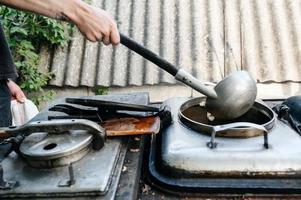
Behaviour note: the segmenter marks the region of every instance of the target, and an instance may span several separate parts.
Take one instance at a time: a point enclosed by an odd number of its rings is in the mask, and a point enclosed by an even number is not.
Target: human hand
[[[19,86],[14,82],[11,80],[10,79],[7,83],[7,85],[11,93],[13,99],[16,99],[18,102],[23,103],[24,103],[24,102],[26,98],[25,94],[23,92]]]
[[[106,45],[112,44],[115,45],[119,44],[120,40],[120,37],[116,22],[113,19],[106,11],[96,7],[91,6],[85,3],[81,5],[77,15],[73,17],[70,16],[71,21],[75,24],[83,35],[89,40],[93,42],[101,41]]]
[[[110,44],[116,45],[120,42],[120,38],[116,23],[110,15],[105,11],[99,8],[90,5],[81,0],[42,0],[44,1],[30,0],[23,1],[17,0],[0,0],[0,4],[6,5],[18,9],[33,12],[39,14],[50,17],[60,20],[70,21],[74,23],[78,28],[83,35],[89,40],[94,42],[101,41],[106,45]]]

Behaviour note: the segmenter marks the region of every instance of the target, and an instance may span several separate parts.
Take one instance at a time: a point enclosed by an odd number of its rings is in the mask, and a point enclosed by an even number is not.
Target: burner
[[[2,174],[2,185],[0,182],[0,199],[16,198],[30,198],[35,199],[40,198],[55,199],[59,198],[82,199],[114,199],[115,195],[118,194],[120,184],[128,183],[125,177],[129,177],[132,173],[122,173],[123,165],[128,146],[128,138],[121,138],[117,137],[106,140],[104,131],[92,121],[88,121],[81,118],[90,116],[77,111],[85,110],[89,111],[90,107],[77,106],[73,105],[76,110],[68,110],[72,113],[55,112],[49,110],[55,105],[66,105],[66,98],[55,100],[55,101],[42,111],[25,127],[11,128],[9,133],[13,136],[22,135],[26,136],[17,152],[12,152],[2,160],[0,168],[0,177]],[[102,100],[131,104],[148,105],[149,98],[147,93],[138,93],[136,94],[126,94],[100,95],[87,97],[87,99],[94,100]],[[49,116],[67,116],[71,117],[66,119],[49,120]],[[123,111],[124,115],[133,114],[146,115],[146,113],[136,112],[129,112]],[[88,114],[94,114],[96,109],[92,108]],[[135,161],[134,166],[138,165],[139,155]],[[141,154],[137,152],[131,156],[136,158],[136,155]],[[133,191],[137,189],[136,186],[130,187]],[[134,180],[129,182],[134,184]],[[69,107],[59,107],[62,108],[71,108]],[[135,172],[139,173],[138,168]],[[120,191],[125,189],[121,187]]]
[[[173,122],[169,127],[164,130],[160,136],[160,159],[159,168],[169,175],[178,178],[211,177],[290,177],[299,176],[301,173],[301,158],[299,157],[301,142],[301,137],[291,128],[274,117],[275,115],[264,103],[256,102],[250,112],[246,114],[247,118],[256,125],[265,126],[269,133],[262,136],[254,137],[233,137],[233,135],[226,137],[217,137],[213,143],[211,133],[213,126],[218,126],[205,121],[199,122],[187,118],[187,109],[197,105],[205,99],[200,97],[195,99],[185,98],[171,98],[164,102],[162,106],[170,106],[173,118]],[[237,128],[234,130],[241,131],[242,135],[246,132],[245,128]],[[261,114],[250,117],[252,113]],[[214,143],[214,147],[207,145]],[[268,144],[266,137],[268,134]]]
[[[67,131],[63,133],[55,134],[49,134],[46,132],[33,133],[24,139],[20,146],[20,151],[21,155],[25,158],[32,167],[39,168],[50,168],[68,165],[74,162],[79,160],[89,152],[91,145],[92,139],[92,135],[83,130],[75,130],[73,131]]]
[[[179,118],[182,123],[188,128],[192,129],[198,132],[211,135],[214,130],[214,126],[216,127],[218,126],[231,127],[233,128],[226,128],[223,130],[216,132],[216,136],[231,137],[252,137],[261,135],[264,133],[263,129],[270,130],[274,126],[275,118],[275,114],[270,108],[263,104],[257,101],[254,104],[248,112],[242,116],[238,118],[230,120],[222,120],[216,119],[208,113],[204,106],[206,98],[201,97],[188,100],[182,104],[179,110]],[[236,123],[238,122],[248,122],[246,123]],[[262,126],[262,128],[259,127]]]

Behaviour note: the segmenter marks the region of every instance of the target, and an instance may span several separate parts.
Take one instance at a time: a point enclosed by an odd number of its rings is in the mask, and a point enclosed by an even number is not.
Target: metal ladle
[[[145,58],[172,75],[178,80],[189,86],[199,92],[207,96],[206,105],[207,110],[215,117],[221,119],[232,119],[240,116],[247,112],[252,106],[256,98],[257,92],[257,88],[255,82],[248,72],[244,71],[238,71],[232,73],[217,84],[214,88],[206,86],[204,83],[194,77],[183,69],[179,69],[164,59],[160,57],[156,54],[143,46],[137,43],[137,42],[121,33],[120,32],[121,44],[122,44]]]

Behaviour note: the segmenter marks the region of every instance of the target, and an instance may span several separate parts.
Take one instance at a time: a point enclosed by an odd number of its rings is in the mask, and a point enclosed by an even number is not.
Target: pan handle
[[[267,149],[269,148],[268,141],[268,132],[266,128],[264,126],[252,123],[246,122],[234,122],[236,123],[232,123],[221,125],[219,125],[213,126],[213,128],[210,141],[207,144],[208,147],[212,149],[216,148],[217,144],[215,141],[215,137],[216,133],[230,129],[240,128],[243,129],[249,129],[251,128],[263,131],[264,142],[263,146]]]
[[[162,58],[156,54],[145,47],[141,45],[132,39],[121,33],[120,34],[120,42],[125,46],[134,51],[146,59],[150,61],[159,67],[172,75],[178,80],[194,89],[199,92],[211,98],[216,99],[217,95],[214,89],[210,87],[205,86],[205,84],[184,70],[185,69],[178,68],[166,60]]]
[[[60,120],[46,121],[41,121],[29,122],[23,125],[16,127],[0,128],[0,139],[6,139],[11,137],[15,137],[19,135],[27,136],[33,133],[38,132],[46,132],[49,134],[57,134],[72,130],[87,130],[89,134],[92,134],[93,136],[92,146],[94,150],[99,150],[103,147],[106,138],[106,134],[105,129],[96,123],[89,120],[81,119],[64,119]]]
[[[217,132],[224,131],[229,129],[240,128],[249,128],[247,129],[252,128],[257,129],[262,131],[267,132],[267,129],[263,126],[261,125],[248,122],[236,122],[227,124],[221,125],[219,125],[213,126],[214,131]]]

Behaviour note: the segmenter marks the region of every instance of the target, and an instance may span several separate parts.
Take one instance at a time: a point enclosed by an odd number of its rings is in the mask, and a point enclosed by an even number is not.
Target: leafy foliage
[[[107,87],[98,87],[100,88],[96,88],[94,92],[95,92],[96,95],[107,95],[109,91],[109,88]]]
[[[32,100],[37,104],[51,99],[54,93],[53,91],[44,92],[43,89],[47,84],[49,80],[54,76],[50,73],[43,74],[38,68],[40,58],[37,50],[43,45],[66,45],[69,38],[65,36],[63,24],[55,20],[33,14],[15,10],[5,7],[0,7],[0,16],[2,17],[4,29],[18,70],[20,75],[20,86],[27,95],[27,96],[31,96]],[[38,96],[33,94],[39,94]]]

